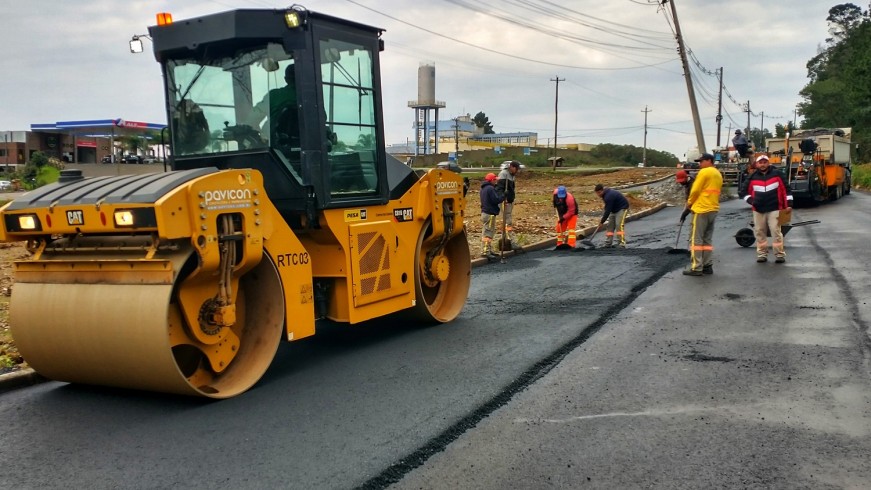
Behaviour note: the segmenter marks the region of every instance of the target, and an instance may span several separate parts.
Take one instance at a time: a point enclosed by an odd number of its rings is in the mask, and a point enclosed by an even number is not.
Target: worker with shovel
[[[557,235],[556,242],[556,250],[569,249],[574,249],[576,245],[576,230],[578,215],[578,205],[573,195],[567,191],[565,186],[560,185],[553,191],[553,204],[557,211],[558,219],[556,226]]]
[[[515,242],[513,230],[513,210],[516,192],[515,191],[515,176],[520,170],[520,162],[512,159],[507,167],[501,170],[496,185],[496,189],[501,195],[504,200],[503,211],[503,235],[500,241],[500,250],[504,251],[507,249],[522,253],[523,249]]]
[[[700,276],[704,274],[713,274],[713,241],[714,223],[719,210],[719,201],[723,182],[722,175],[714,166],[714,155],[705,152],[695,161],[699,162],[700,169],[691,188],[686,206],[680,217],[681,224],[692,211],[693,215],[691,231],[692,243],[690,252],[691,260],[691,268],[683,271],[683,275]]]
[[[625,222],[629,209],[629,203],[625,196],[617,190],[605,187],[601,184],[596,184],[594,191],[604,202],[605,206],[603,215],[596,231],[600,230],[604,227],[606,230],[605,248],[610,248],[614,247],[613,241],[616,234],[618,242],[617,246],[621,248],[625,248]]]

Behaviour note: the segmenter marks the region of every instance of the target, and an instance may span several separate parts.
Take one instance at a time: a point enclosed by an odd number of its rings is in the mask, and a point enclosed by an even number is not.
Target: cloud
[[[360,0],[324,0],[309,8],[385,28],[382,62],[384,117],[388,144],[413,139],[413,111],[406,104],[417,97],[417,69],[422,62],[436,66],[436,98],[446,102],[439,119],[485,111],[497,131],[536,131],[543,142],[553,138],[556,83],[551,80],[560,77],[558,141],[643,145],[644,107],[649,108],[647,146],[681,155],[695,143],[689,100],[669,21],[662,11],[646,0],[527,2],[525,12],[503,2]],[[4,8],[5,27],[0,33],[7,68],[0,80],[0,130],[25,130],[33,123],[118,117],[153,122],[165,122],[160,70],[146,42],[146,54],[130,54],[127,43],[132,35],[145,33],[157,12],[170,11],[176,20],[237,8],[286,8],[269,1],[132,0],[123,4],[109,0],[11,2]],[[807,82],[805,66],[827,36],[826,15],[831,6],[820,2],[703,1],[676,2],[683,39],[706,71],[723,68],[725,89],[723,104],[727,114],[721,134],[746,123],[746,115],[736,103],[751,102],[751,125],[759,126],[764,112],[767,129],[792,119],[799,92]],[[707,147],[716,144],[717,79],[696,66],[697,98]]]

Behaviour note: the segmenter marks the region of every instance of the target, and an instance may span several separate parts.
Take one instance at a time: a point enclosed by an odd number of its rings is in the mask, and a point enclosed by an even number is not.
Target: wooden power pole
[[[674,0],[662,0],[669,1],[671,5],[671,9],[675,27],[675,33],[677,40],[679,52],[684,70],[684,74],[688,92],[695,130],[698,149],[698,153],[704,153],[706,149],[693,85],[685,47],[683,41]]]

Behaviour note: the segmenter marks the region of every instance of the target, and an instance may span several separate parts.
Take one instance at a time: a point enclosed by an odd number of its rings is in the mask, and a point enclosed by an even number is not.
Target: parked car
[[[142,159],[139,155],[128,154],[123,157],[122,160],[123,163],[134,164],[138,164],[142,163]]]
[[[454,161],[444,161],[437,164],[437,168],[449,170],[458,173],[462,173],[462,168]]]
[[[512,161],[504,161],[500,166],[500,170],[504,170],[508,168],[511,162]],[[526,168],[525,164],[524,166],[521,162],[520,167],[521,170]]]
[[[156,162],[156,158],[153,156],[142,156],[141,159],[142,163],[147,164],[152,164]]]
[[[0,191],[11,191],[13,188],[12,182],[7,180],[0,180]]]
[[[114,161],[112,155],[107,155],[103,157],[102,156],[101,163],[105,164],[112,163],[115,161],[118,161],[117,157],[114,157]]]

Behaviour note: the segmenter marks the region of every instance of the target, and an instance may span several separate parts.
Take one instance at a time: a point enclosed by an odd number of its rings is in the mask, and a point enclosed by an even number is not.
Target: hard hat
[[[557,197],[561,198],[565,198],[567,194],[567,191],[565,186],[561,185],[557,187],[556,193]]]
[[[485,176],[485,180],[489,182],[496,181],[497,179],[497,175],[493,173],[489,173]]]
[[[682,170],[681,170],[676,173],[676,179],[678,183],[683,183],[687,182],[688,179],[688,175],[686,171]]]

